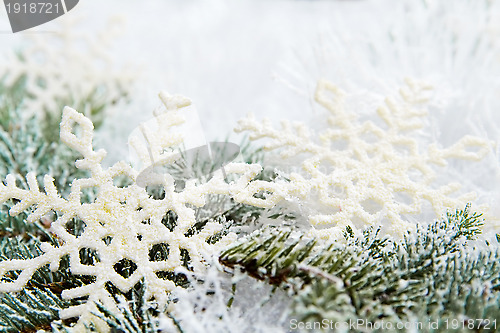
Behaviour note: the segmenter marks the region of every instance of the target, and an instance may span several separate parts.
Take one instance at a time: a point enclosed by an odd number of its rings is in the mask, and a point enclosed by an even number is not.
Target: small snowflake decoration
[[[225,172],[237,180],[228,183],[220,172],[216,172],[210,180],[201,184],[188,180],[183,192],[177,192],[166,174],[162,184],[165,194],[164,198],[156,199],[149,195],[146,189],[134,183],[139,172],[128,164],[119,162],[106,169],[100,164],[107,153],[103,150],[94,151],[92,146],[93,134],[93,124],[88,118],[67,106],[63,112],[60,135],[61,141],[84,156],[75,162],[76,168],[88,170],[90,178],[76,179],[71,183],[71,192],[66,199],[59,195],[51,176],[45,174],[42,192],[33,173],[27,175],[28,190],[17,187],[14,175],[7,176],[5,185],[0,183],[0,203],[14,198],[16,203],[9,212],[13,215],[26,211],[30,212],[28,222],[34,222],[53,212],[57,213],[58,219],[51,224],[50,231],[62,242],[57,248],[48,243],[42,243],[43,254],[33,259],[21,260],[9,260],[0,262],[0,278],[10,271],[22,271],[14,282],[0,282],[0,292],[11,292],[21,290],[40,267],[47,265],[53,270],[57,270],[62,256],[69,255],[71,273],[95,277],[95,281],[87,285],[63,291],[62,296],[67,299],[89,297],[86,303],[66,309],[61,312],[61,319],[80,316],[79,327],[93,319],[94,303],[99,301],[112,309],[113,303],[105,288],[106,283],[111,283],[125,293],[142,279],[146,285],[148,296],[153,297],[161,304],[166,304],[168,292],[176,287],[172,281],[157,277],[157,272],[174,272],[181,267],[181,250],[187,251],[194,273],[202,270],[207,259],[221,248],[235,240],[236,236],[232,233],[225,235],[216,244],[209,244],[208,239],[223,229],[221,223],[209,222],[198,232],[192,235],[188,231],[196,222],[193,206],[204,206],[206,194],[218,194],[231,195],[237,202],[264,207],[272,206],[274,201],[256,198],[254,194],[262,189],[271,189],[268,183],[261,181],[250,181],[262,170],[261,166],[241,163],[232,163],[225,166]],[[180,104],[175,104],[175,100],[162,93],[162,99],[167,107],[166,118],[175,119],[169,126],[182,122]],[[168,248],[168,256],[165,260],[151,261],[149,254],[155,244],[165,244]],[[132,261],[136,268],[127,279],[115,271],[115,265],[124,260]],[[84,248],[95,252],[99,259],[92,264],[82,264],[79,253]],[[70,232],[68,225],[74,219],[80,219],[86,225],[80,236]],[[178,218],[172,231],[161,220],[170,212],[174,212]],[[89,203],[84,202],[82,190],[92,188],[97,192],[95,200]],[[131,185],[123,187],[115,185],[116,178],[124,176],[130,179]],[[168,141],[162,134],[167,128],[160,128],[157,137]]]
[[[399,235],[413,226],[402,217],[406,214],[421,214],[424,200],[429,201],[438,217],[447,208],[456,208],[475,198],[475,193],[468,193],[454,199],[450,196],[461,188],[459,183],[453,183],[443,186],[435,186],[436,174],[432,165],[445,167],[447,158],[479,160],[491,151],[490,143],[477,137],[465,136],[449,148],[439,149],[436,144],[431,144],[425,152],[421,150],[412,132],[423,127],[427,110],[416,107],[427,102],[426,95],[431,88],[423,84],[408,80],[407,86],[400,90],[401,99],[387,98],[384,105],[377,109],[378,116],[383,122],[386,128],[377,125],[371,121],[360,122],[357,115],[346,111],[344,103],[345,93],[330,82],[322,80],[318,83],[315,99],[331,113],[327,118],[329,127],[318,135],[319,143],[312,138],[309,129],[302,124],[291,124],[287,121],[283,121],[281,130],[274,129],[268,119],[261,123],[252,116],[240,121],[236,131],[249,131],[251,140],[267,138],[271,141],[264,147],[269,150],[281,149],[281,157],[285,159],[296,158],[301,154],[309,154],[301,162],[302,171],[288,174],[289,181],[284,196],[299,197],[302,203],[311,206],[310,198],[318,202],[320,207],[309,215],[313,234],[327,238],[332,236],[337,237],[346,225],[359,228],[381,222],[388,227],[388,232]],[[333,148],[341,141],[348,142],[345,149]]]
[[[24,102],[24,107],[28,114],[44,111],[55,112],[60,110],[60,105],[67,103],[85,108],[81,111],[90,113],[88,101],[99,102],[94,107],[113,104],[120,100],[125,96],[137,73],[129,69],[111,70],[116,67],[110,54],[106,51],[118,34],[121,25],[118,19],[111,20],[108,27],[94,37],[87,33],[78,32],[77,26],[78,20],[67,18],[55,34],[36,34],[28,35],[19,51],[6,53],[0,67],[0,75],[4,80],[4,84],[11,86],[19,80],[24,80],[29,97]]]

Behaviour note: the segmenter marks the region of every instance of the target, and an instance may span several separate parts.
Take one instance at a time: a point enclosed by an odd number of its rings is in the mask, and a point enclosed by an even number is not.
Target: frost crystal
[[[491,150],[489,142],[473,136],[465,136],[449,148],[441,149],[435,144],[431,144],[425,152],[420,149],[417,140],[410,134],[423,127],[427,110],[418,107],[426,102],[429,86],[409,80],[406,87],[400,90],[401,99],[385,98],[385,104],[377,109],[377,115],[384,125],[378,125],[372,121],[360,121],[358,115],[346,111],[344,92],[330,82],[322,80],[318,84],[314,99],[329,111],[328,128],[318,135],[319,144],[311,138],[310,130],[303,124],[292,124],[284,120],[281,130],[273,128],[267,119],[262,124],[251,116],[240,121],[236,131],[249,131],[251,140],[263,138],[271,139],[265,148],[269,150],[281,149],[281,157],[286,159],[295,158],[301,154],[310,154],[301,161],[302,171],[288,173],[289,182],[283,186],[289,197],[299,197],[301,201],[313,198],[320,205],[308,216],[313,228],[312,233],[325,238],[338,235],[343,226],[361,227],[381,223],[388,227],[387,231],[394,234],[400,234],[413,226],[402,217],[407,214],[421,214],[426,199],[439,217],[444,209],[458,207],[475,198],[475,193],[468,193],[456,198],[451,197],[461,187],[457,182],[441,186],[437,184],[437,176],[432,166],[447,166],[446,158],[481,160]],[[338,148],[342,142],[346,143],[344,149]]]
[[[60,196],[51,176],[45,175],[42,191],[33,172],[27,175],[28,189],[18,188],[13,175],[7,175],[6,184],[0,184],[0,203],[14,198],[15,204],[8,213],[14,215],[29,210],[28,222],[34,222],[53,212],[58,218],[51,224],[50,231],[58,237],[60,245],[55,247],[48,243],[42,243],[43,254],[32,259],[20,260],[8,260],[0,262],[0,278],[12,271],[21,272],[15,282],[0,282],[0,291],[9,292],[21,290],[40,267],[47,265],[53,270],[58,269],[61,258],[68,254],[70,258],[70,269],[73,274],[96,277],[92,283],[62,292],[62,297],[68,299],[89,297],[86,303],[66,309],[61,312],[61,318],[80,316],[79,326],[92,319],[93,303],[99,301],[112,309],[113,303],[105,288],[106,283],[111,283],[125,293],[142,279],[147,287],[148,297],[153,297],[161,304],[166,303],[168,292],[174,289],[175,285],[172,281],[158,277],[157,272],[174,272],[181,267],[181,250],[187,251],[194,273],[203,270],[206,259],[234,240],[236,235],[230,232],[213,245],[207,241],[224,227],[220,223],[208,222],[199,232],[187,233],[196,223],[194,207],[204,206],[206,194],[231,195],[237,202],[266,207],[273,205],[271,201],[254,197],[255,191],[259,191],[267,184],[262,181],[251,181],[261,170],[261,166],[253,164],[233,163],[225,166],[226,175],[236,180],[227,182],[221,172],[216,172],[209,181],[202,183],[188,180],[183,192],[177,192],[166,174],[162,184],[165,194],[164,198],[156,199],[148,194],[148,190],[134,183],[139,172],[124,162],[119,162],[108,168],[103,168],[101,163],[106,154],[104,150],[95,151],[92,146],[93,134],[93,124],[87,117],[66,106],[63,112],[60,135],[61,141],[84,156],[75,162],[76,167],[89,172],[90,178],[76,179],[72,182],[70,194],[65,198]],[[175,120],[164,126],[174,126],[182,122],[182,110],[176,109],[184,105],[163,94],[162,99],[167,108],[166,117]],[[154,262],[150,257],[150,252],[157,243],[168,246],[168,258]],[[124,260],[132,261],[136,268],[126,279],[116,271],[115,265]],[[91,264],[82,264],[80,256],[82,249],[95,252],[99,260]],[[71,231],[69,226],[74,219],[80,219],[85,225],[84,230],[78,235]],[[177,216],[176,225],[170,229],[161,220],[172,212]],[[130,186],[117,186],[113,180],[124,176],[130,178]],[[96,195],[92,202],[85,202],[83,192],[94,188]],[[169,128],[160,128],[155,137],[159,138]],[[178,142],[170,140],[162,147],[167,148]]]

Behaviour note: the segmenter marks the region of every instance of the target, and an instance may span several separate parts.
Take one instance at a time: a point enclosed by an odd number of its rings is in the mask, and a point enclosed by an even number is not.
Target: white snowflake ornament
[[[420,107],[427,101],[426,96],[431,87],[408,79],[406,87],[400,90],[400,99],[389,97],[382,106],[377,109],[377,114],[384,125],[380,126],[371,121],[360,121],[358,115],[347,111],[344,103],[345,93],[330,82],[322,80],[318,83],[315,100],[329,111],[328,128],[318,134],[316,141],[308,128],[300,123],[292,125],[287,121],[283,121],[281,130],[275,129],[267,119],[262,124],[251,117],[240,121],[236,131],[249,131],[251,140],[266,138],[270,140],[264,147],[268,150],[280,149],[280,155],[284,160],[293,158],[292,165],[298,159],[302,170],[286,174],[290,181],[285,187],[283,196],[298,197],[305,208],[310,210],[309,215],[313,235],[325,238],[341,236],[345,226],[349,225],[355,229],[382,223],[390,234],[400,235],[414,226],[404,216],[421,214],[424,201],[428,201],[438,217],[445,209],[461,207],[475,198],[475,193],[467,193],[457,197],[452,196],[461,188],[457,182],[440,186],[435,183],[437,175],[433,166],[446,166],[448,158],[479,160],[492,151],[491,143],[478,137],[466,136],[450,147],[441,150],[436,144],[431,144],[426,151],[420,148],[413,132],[423,127],[427,111]],[[346,143],[345,147],[338,148],[342,142]],[[311,209],[315,204],[318,209]]]
[[[62,257],[69,254],[71,274],[90,276],[96,279],[90,284],[64,291],[62,295],[64,299],[88,298],[85,303],[65,309],[60,313],[61,318],[80,317],[77,327],[84,328],[83,324],[95,319],[91,313],[95,308],[94,302],[99,301],[112,308],[114,304],[105,288],[105,283],[111,283],[123,292],[127,292],[142,279],[147,287],[147,297],[153,297],[161,304],[166,304],[168,292],[175,288],[174,282],[159,277],[158,272],[173,272],[182,267],[181,251],[186,251],[190,259],[189,264],[195,273],[203,270],[206,259],[235,240],[236,236],[233,232],[223,236],[214,244],[208,242],[209,238],[220,232],[223,227],[220,223],[210,221],[197,232],[189,232],[197,222],[193,206],[204,206],[206,194],[220,194],[232,196],[237,202],[266,207],[273,205],[278,195],[272,200],[255,198],[254,194],[264,189],[272,191],[272,186],[262,181],[251,181],[263,169],[257,164],[232,163],[225,166],[225,172],[237,180],[230,182],[226,181],[219,170],[209,181],[199,184],[188,181],[183,191],[177,193],[173,184],[165,180],[161,185],[165,193],[164,198],[156,199],[148,194],[147,189],[134,183],[139,172],[126,163],[119,162],[108,168],[103,168],[101,163],[106,154],[104,150],[95,151],[92,146],[93,134],[93,124],[88,118],[67,106],[63,112],[60,136],[62,142],[80,153],[84,157],[74,162],[77,168],[87,170],[90,174],[89,178],[75,179],[71,185],[71,191],[66,199],[60,196],[51,176],[45,175],[42,191],[33,172],[27,175],[28,189],[17,188],[14,175],[7,176],[6,184],[0,184],[0,203],[15,198],[17,203],[8,212],[13,215],[29,211],[28,221],[33,222],[42,218],[48,213],[55,212],[58,216],[49,229],[60,241],[60,246],[54,247],[48,243],[42,243],[43,254],[33,259],[19,260],[8,260],[0,262],[0,278],[10,271],[21,271],[17,279],[12,283],[0,282],[0,291],[5,292],[17,291],[23,288],[37,270],[44,265],[50,265],[50,270],[57,270]],[[176,102],[162,95],[168,111],[161,116],[176,120],[164,126],[174,126],[182,121],[181,110],[171,106]],[[157,244],[164,244],[168,249],[168,257],[163,260],[152,259],[149,252]],[[94,252],[99,259],[92,264],[82,264],[80,254],[83,249]],[[132,262],[134,268],[126,278],[115,267],[124,260]],[[74,219],[80,219],[85,225],[84,230],[77,236],[69,226]],[[96,197],[92,202],[85,202],[82,192],[86,189],[95,189]],[[161,222],[168,214],[173,214],[177,217],[174,228]],[[131,184],[122,188],[113,181],[124,176],[128,177]],[[157,133],[150,133],[152,137],[160,137],[171,145],[177,142],[161,136],[164,131],[161,127]],[[181,101],[179,107],[186,104]]]

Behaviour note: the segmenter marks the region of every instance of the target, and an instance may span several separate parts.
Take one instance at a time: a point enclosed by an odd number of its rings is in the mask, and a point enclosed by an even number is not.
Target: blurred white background
[[[310,122],[319,129],[323,124],[324,111],[312,101],[317,79],[324,78],[331,80],[349,93],[350,110],[373,113],[387,95],[394,95],[407,77],[425,80],[435,87],[431,109],[431,120],[426,134],[446,147],[465,134],[478,135],[498,142],[500,137],[497,125],[500,117],[500,3],[486,0],[431,1],[347,0],[150,0],[141,2],[129,0],[82,0],[73,10],[58,19],[25,32],[11,34],[4,6],[0,10],[0,58],[5,51],[22,47],[31,34],[46,40],[49,47],[51,34],[60,33],[66,21],[81,21],[75,28],[91,37],[112,24],[119,33],[106,51],[112,60],[111,72],[123,68],[134,71],[135,81],[131,104],[118,110],[112,115],[103,141],[113,158],[123,158],[127,153],[126,142],[128,134],[142,121],[150,119],[153,108],[160,105],[157,95],[160,89],[190,97],[196,107],[208,141],[226,138],[241,118],[251,111],[259,118],[269,117],[276,122],[282,118]],[[497,183],[498,156],[491,156],[488,166],[474,167],[467,171],[470,177],[462,181],[467,184],[493,190]],[[233,135],[229,138],[237,143],[241,138]]]
[[[0,50],[20,46],[28,34],[38,34],[49,41],[50,33],[58,33],[65,20],[81,20],[77,27],[91,36],[104,29],[114,16],[123,19],[117,24],[120,33],[107,50],[116,65],[137,68],[137,87],[132,96],[137,103],[123,113],[133,113],[138,120],[149,118],[152,106],[158,105],[157,92],[162,90],[190,97],[197,106],[208,139],[223,138],[249,110],[259,117],[267,116],[276,119],[310,120],[312,115],[321,115],[311,98],[317,79],[326,78],[355,93],[366,91],[386,94],[402,84],[405,77],[428,80],[439,87],[439,92],[446,97],[464,95],[469,99],[467,107],[477,109],[478,102],[484,108],[490,108],[499,86],[500,57],[497,44],[500,34],[500,7],[491,1],[417,1],[322,0],[318,1],[213,0],[209,1],[150,0],[146,2],[127,0],[81,0],[77,6],[67,14],[47,24],[16,34],[11,34],[4,6],[0,10]],[[124,122],[125,128],[134,125]]]

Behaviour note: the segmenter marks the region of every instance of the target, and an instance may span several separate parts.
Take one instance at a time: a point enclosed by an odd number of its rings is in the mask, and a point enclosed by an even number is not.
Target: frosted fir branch
[[[298,263],[297,268],[299,271],[303,271],[312,276],[315,276],[321,279],[323,279],[329,282],[329,283],[333,283],[338,285],[341,286],[343,285],[343,281],[339,278],[333,275],[327,273],[319,268],[308,265],[303,264],[299,264]]]
[[[58,313],[69,305],[67,301],[61,299],[60,296],[55,294],[48,289],[43,289],[25,289],[18,293],[12,294],[4,294],[0,300],[0,331],[5,332],[16,332],[32,330],[36,331],[44,329],[50,329],[51,323],[59,318]]]
[[[146,286],[143,282],[139,286],[130,292],[131,296],[127,297],[118,291],[112,294],[118,312],[114,309],[109,309],[104,305],[100,303],[96,304],[97,309],[94,314],[105,322],[112,330],[117,330],[126,333],[137,333],[135,332],[151,333],[160,332],[159,325],[159,317],[160,313],[156,305],[147,299]],[[88,327],[90,331],[100,331],[92,324]]]
[[[58,187],[65,194],[68,190],[69,184],[75,177],[82,176],[86,173],[71,167],[78,155],[63,145],[56,145],[49,141],[43,134],[44,118],[40,116],[23,117],[22,100],[26,92],[21,87],[19,92],[3,87],[0,82],[0,114],[2,115],[0,123],[0,174],[3,178],[9,174],[13,174],[24,188],[28,188],[25,178],[29,172],[37,171],[41,174],[50,174],[54,176]],[[39,176],[39,181],[43,180]]]
[[[492,320],[500,316],[500,280],[500,247],[490,247],[478,251],[466,244],[479,234],[482,223],[481,215],[470,211],[468,204],[464,209],[449,213],[441,220],[430,224],[426,227],[418,225],[416,231],[408,232],[402,240],[379,236],[379,230],[368,229],[358,236],[348,227],[345,232],[346,244],[325,245],[312,239],[307,240],[300,232],[293,235],[291,230],[267,229],[257,231],[221,254],[220,261],[225,266],[243,270],[251,276],[294,291],[292,310],[300,321],[320,321],[324,319],[340,322],[362,320],[374,323],[383,318],[394,323],[416,318],[423,320],[428,317],[454,319],[464,315],[472,318],[476,314]]]

